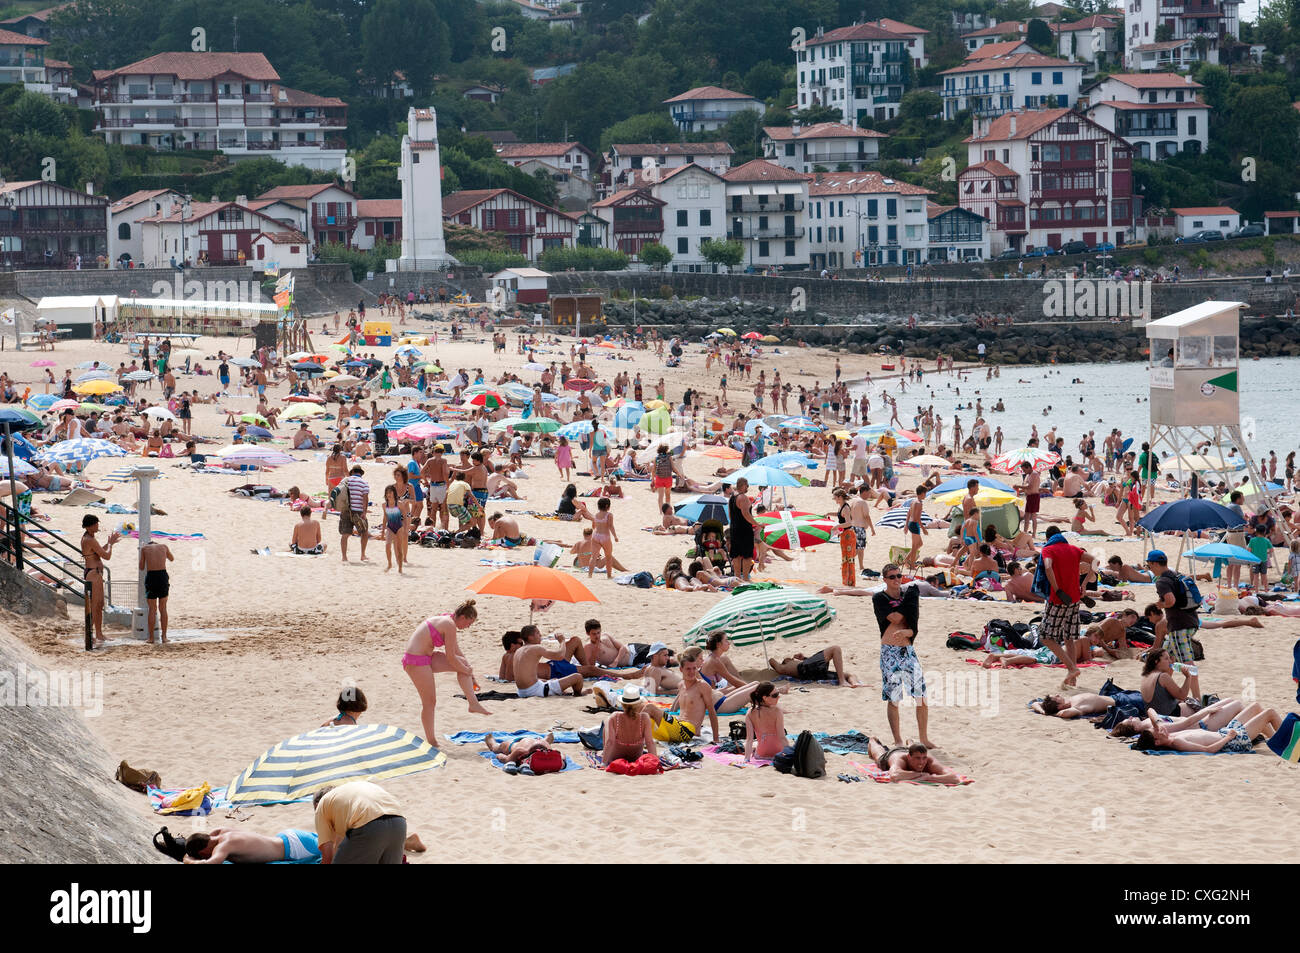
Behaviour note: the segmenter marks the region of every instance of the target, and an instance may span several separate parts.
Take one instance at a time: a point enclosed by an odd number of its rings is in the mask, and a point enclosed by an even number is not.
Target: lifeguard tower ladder
[[[1178,469],[1214,472],[1229,487],[1233,486],[1240,472],[1226,460],[1232,447],[1240,454],[1254,489],[1247,502],[1262,500],[1274,514],[1278,505],[1250,451],[1240,425],[1239,398],[1239,339],[1241,302],[1208,301],[1146,324],[1150,348],[1150,444],[1153,453],[1168,448]],[[1205,466],[1189,459],[1208,443],[1209,452],[1204,455]],[[1277,520],[1289,544],[1291,536],[1284,521]]]

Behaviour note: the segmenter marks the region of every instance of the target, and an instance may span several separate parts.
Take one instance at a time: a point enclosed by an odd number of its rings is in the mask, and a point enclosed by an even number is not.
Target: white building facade
[[[1208,149],[1209,106],[1199,100],[1201,85],[1188,76],[1166,72],[1150,73],[1112,74],[1088,92],[1089,116],[1130,143],[1136,157],[1144,159],[1162,159],[1184,152],[1200,155]]]
[[[880,142],[889,136],[874,130],[856,128],[840,123],[824,123],[802,128],[800,125],[765,127],[763,141],[765,158],[793,171],[812,173],[818,165],[825,171],[864,171],[869,165],[879,161]],[[840,169],[841,164],[847,166],[845,170]]]
[[[763,102],[751,96],[715,86],[694,88],[664,101],[674,122],[683,133],[710,131],[720,129],[736,114],[747,111],[754,111],[762,115],[766,108]]]
[[[664,202],[662,243],[675,255],[668,268],[673,271],[699,271],[712,269],[700,253],[700,243],[705,239],[722,239],[727,229],[727,183],[720,175],[698,165],[692,164],[665,173],[657,182],[650,185],[649,190],[654,197]]]
[[[816,174],[809,187],[809,210],[806,219],[809,236],[810,264],[814,270],[916,264],[925,260],[929,240],[927,206],[929,190],[883,176],[878,172]]]
[[[826,31],[819,29],[816,35],[806,39],[803,49],[796,51],[797,91],[797,109],[821,106],[839,109],[842,122],[856,127],[865,119],[886,120],[897,117],[903,95],[909,87],[908,76],[911,67],[908,38],[868,23]]]
[[[958,67],[943,72],[943,97],[945,119],[954,119],[960,111],[969,110],[975,117],[992,117],[1017,109],[1068,107],[1078,100],[1084,65],[1034,53],[1017,53],[1003,57],[974,58]]]
[[[1218,64],[1220,46],[1225,38],[1240,39],[1240,0],[1124,0],[1124,27],[1126,46],[1126,67],[1133,70],[1147,70],[1187,64],[1193,57]],[[1169,38],[1162,41],[1158,33],[1163,26]]]
[[[763,159],[757,159],[729,171],[724,176],[727,207],[727,239],[741,241],[745,248],[745,264],[756,271],[774,267],[780,270],[796,270],[809,267],[809,259],[806,223],[806,214],[811,176],[789,170]]]

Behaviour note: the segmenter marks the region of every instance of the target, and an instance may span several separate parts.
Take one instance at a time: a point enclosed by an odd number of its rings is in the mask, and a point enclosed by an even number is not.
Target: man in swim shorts
[[[145,572],[145,591],[148,607],[147,622],[148,642],[154,643],[156,625],[161,621],[161,643],[167,643],[167,628],[168,624],[167,605],[169,594],[169,577],[166,567],[167,561],[174,561],[174,556],[166,545],[155,541],[151,541],[139,549],[139,569]]]
[[[837,681],[840,686],[855,687],[863,687],[851,674],[845,671],[841,647],[833,644],[809,657],[800,653],[781,660],[769,659],[769,666],[778,674],[804,681],[822,681],[831,677],[831,669],[835,672]]]
[[[557,639],[558,645],[553,649],[547,649],[541,642],[529,644],[520,633],[507,633],[501,642],[507,654],[512,656],[513,673],[518,696],[524,698],[558,696],[569,690],[576,697],[583,694],[583,677],[576,670],[560,677],[554,676],[543,680],[539,673],[539,663],[545,660],[552,662],[565,660],[567,646],[562,638]]]
[[[947,784],[958,784],[960,780],[956,773],[943,765],[931,756],[926,745],[917,742],[905,747],[901,746],[887,748],[878,740],[873,738],[868,741],[868,754],[880,769],[888,772],[892,781],[920,781]]]
[[[321,857],[316,833],[295,829],[288,829],[276,835],[267,835],[244,830],[218,828],[210,831],[192,834],[185,839],[185,855],[182,862],[188,864],[253,863],[296,862],[319,862]]]

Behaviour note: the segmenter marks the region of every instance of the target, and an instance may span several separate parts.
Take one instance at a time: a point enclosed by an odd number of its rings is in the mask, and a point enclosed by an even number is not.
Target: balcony
[[[901,69],[897,67],[877,68],[869,68],[862,66],[854,66],[853,71],[853,84],[873,84],[878,85],[888,83],[899,83],[902,79]]]
[[[173,94],[173,101],[183,103],[208,103],[216,101],[214,94],[210,92],[188,92],[188,93]]]
[[[872,162],[878,157],[852,151],[839,151],[837,152],[813,152],[802,157],[805,163],[820,164],[839,162]],[[803,202],[796,202],[792,209],[775,209],[781,211],[797,210],[803,207]],[[767,210],[772,210],[769,205]]]
[[[282,120],[274,117],[256,116],[251,116],[243,118],[243,125],[248,128],[276,127],[282,124]]]
[[[716,110],[697,110],[693,111],[682,111],[672,113],[673,122],[725,121],[731,118],[736,113]]]
[[[792,200],[789,205],[774,203],[761,203],[754,199],[745,199],[738,203],[733,201],[727,209],[728,213],[760,213],[772,215],[778,215],[784,212],[798,211],[804,209],[804,202],[800,200]],[[816,156],[805,159],[805,161],[815,162],[821,160]]]
[[[1133,127],[1116,130],[1116,134],[1123,138],[1146,137],[1179,137],[1179,132],[1177,126],[1159,126],[1157,127]]]
[[[511,224],[503,220],[494,220],[492,225],[485,220],[482,227],[484,231],[489,231],[512,235],[534,235],[535,227],[527,222]]]
[[[311,229],[316,230],[343,229],[351,230],[356,227],[358,220],[357,215],[348,213],[332,216],[321,216],[313,215],[311,219]]]
[[[103,219],[96,221],[58,221],[54,222],[42,221],[21,221],[17,223],[3,226],[5,235],[21,236],[26,235],[85,234],[102,233],[106,227]]]
[[[776,240],[780,239],[791,240],[802,238],[806,230],[801,227],[787,230],[783,228],[751,229],[729,229],[727,233],[727,240]]]
[[[270,103],[274,101],[271,93],[266,92],[262,93],[246,93],[242,95],[242,99],[248,103]]]
[[[630,221],[614,221],[613,230],[614,235],[625,234],[644,234],[649,233],[662,234],[664,227],[662,219],[651,219],[653,220]]]

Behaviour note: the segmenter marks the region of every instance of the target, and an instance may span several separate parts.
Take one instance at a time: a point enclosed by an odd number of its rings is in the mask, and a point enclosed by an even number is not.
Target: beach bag
[[[1194,661],[1202,661],[1206,657],[1202,643],[1198,639],[1192,638],[1193,657]]]
[[[654,775],[663,773],[663,768],[656,756],[645,752],[629,766],[628,775]]]
[[[729,738],[733,740],[743,742],[746,732],[746,726],[744,722],[740,721],[733,721],[729,723]]]
[[[652,588],[654,584],[654,577],[649,571],[639,571],[632,576],[632,582],[636,587],[646,589]]]
[[[805,730],[800,733],[794,745],[793,766],[792,773],[800,777],[815,779],[825,777],[825,754],[824,750],[810,731]]]
[[[792,746],[786,746],[783,750],[775,755],[772,760],[772,766],[779,772],[792,775],[795,761],[795,748]]]
[[[186,837],[182,836],[178,837],[171,834],[166,826],[153,836],[153,843],[156,849],[172,859],[182,863],[185,856]]]
[[[115,775],[116,780],[135,791],[142,793],[146,793],[148,787],[161,788],[162,782],[159,774],[155,771],[142,771],[130,767],[126,761],[121,761]]]
[[[948,637],[946,643],[947,647],[959,650],[978,650],[982,648],[983,640],[977,636],[966,632],[954,631]]]
[[[330,491],[329,502],[330,508],[340,513],[346,511],[349,505],[348,489],[343,480]]]
[[[528,759],[528,765],[535,775],[551,773],[557,773],[563,770],[564,764],[564,757],[560,752],[553,750],[539,750],[530,755]]]

